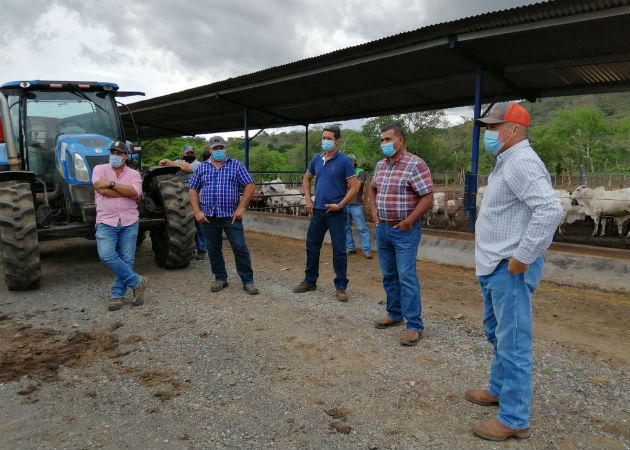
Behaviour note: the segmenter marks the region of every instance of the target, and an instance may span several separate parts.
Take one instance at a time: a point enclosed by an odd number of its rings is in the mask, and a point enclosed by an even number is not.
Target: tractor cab
[[[92,169],[97,165],[108,162],[110,144],[115,140],[124,139],[123,130],[115,98],[118,88],[115,83],[45,81],[37,80],[5,83],[0,88],[7,98],[14,138],[22,170],[34,172],[36,181],[34,190],[40,198],[44,197],[48,206],[38,209],[38,224],[43,225],[55,222],[88,222],[94,220],[94,191],[91,184]],[[60,208],[51,206],[56,202],[63,202]],[[135,160],[137,165],[139,155],[134,155]]]

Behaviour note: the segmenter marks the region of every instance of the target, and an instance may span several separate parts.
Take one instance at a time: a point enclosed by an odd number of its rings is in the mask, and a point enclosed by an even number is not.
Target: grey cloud
[[[31,40],[34,44],[52,30],[34,30],[32,24],[55,7],[60,6],[77,13],[85,26],[109,30],[113,40],[100,48],[82,47],[82,56],[87,59],[86,65],[110,65],[132,60],[139,65],[150,64],[149,55],[143,54],[137,41],[139,35],[149,43],[151,49],[161,51],[167,58],[164,64],[177,65],[170,68],[193,74],[206,74],[216,80],[245,74],[320,54],[323,48],[334,50],[333,34],[339,29],[354,40],[350,45],[368,41],[433,24],[490,11],[523,5],[532,1],[516,0],[486,0],[482,2],[454,0],[391,0],[387,2],[362,0],[329,1],[321,0],[302,0],[298,1],[272,0],[253,2],[246,0],[165,0],[139,1],[111,0],[106,2],[91,0],[33,0],[27,3],[11,2],[3,11],[3,27],[0,31],[0,41],[5,49],[10,48],[11,39],[22,37]],[[312,35],[322,40],[319,47],[307,48],[313,44]],[[331,35],[330,43],[324,42]]]

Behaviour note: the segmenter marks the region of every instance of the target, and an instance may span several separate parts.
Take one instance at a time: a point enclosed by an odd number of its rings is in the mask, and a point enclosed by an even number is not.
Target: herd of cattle
[[[623,235],[626,224],[630,224],[630,188],[611,190],[607,190],[602,186],[594,189],[581,185],[570,192],[566,190],[555,190],[562,204],[564,212],[563,217],[558,229],[560,235],[564,234],[564,225],[584,220],[588,217],[592,218],[594,225],[592,236],[604,236],[608,219],[612,219],[616,225],[619,238]],[[297,215],[305,215],[303,192],[297,189],[289,189],[279,177],[274,180],[263,183],[250,203],[250,209]],[[444,192],[435,192],[433,206],[424,216],[424,224],[428,226],[439,217],[442,223],[448,223],[448,228],[455,228],[455,220],[458,212],[464,212],[463,199],[448,199],[448,194]],[[483,194],[486,186],[479,188],[476,200],[477,212],[482,206]],[[630,230],[624,236],[630,238]]]

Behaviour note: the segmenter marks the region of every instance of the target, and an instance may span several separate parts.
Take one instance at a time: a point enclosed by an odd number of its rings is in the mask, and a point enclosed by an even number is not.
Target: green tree
[[[590,171],[595,171],[594,157],[594,153],[601,152],[608,130],[604,120],[604,115],[602,111],[596,108],[580,108],[573,110],[558,111],[558,118],[553,124],[558,127],[560,133],[566,140],[566,145],[571,146],[574,154],[579,159],[582,164],[586,164]]]
[[[142,157],[143,165],[148,167],[157,165],[158,161],[165,158],[174,160],[180,158],[183,147],[187,145],[194,147],[199,157],[202,151],[207,148],[208,142],[204,137],[174,137],[172,138],[156,139],[143,146],[141,155]]]

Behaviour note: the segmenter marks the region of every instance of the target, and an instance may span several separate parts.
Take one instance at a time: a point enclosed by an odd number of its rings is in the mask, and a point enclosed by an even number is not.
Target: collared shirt
[[[200,203],[200,209],[207,217],[228,217],[234,214],[240,200],[240,193],[239,189],[254,182],[252,177],[241,162],[233,158],[228,157],[218,169],[213,165],[210,159],[202,163],[193,173],[189,183],[189,188],[199,191]]]
[[[385,220],[389,221],[404,220],[414,209],[422,196],[429,194],[434,190],[430,171],[423,159],[405,150],[396,161],[391,162],[386,158],[379,161],[376,165],[371,185],[376,191],[376,203],[379,220]]]
[[[188,163],[191,168],[193,171],[193,172],[203,163],[200,161],[195,159],[193,162],[189,163]],[[186,162],[186,161],[182,159],[178,159],[173,162],[179,163]]]
[[[124,226],[128,226],[133,224],[138,221],[139,217],[136,199],[131,197],[109,197],[101,195],[96,189],[95,194],[96,213],[97,211],[96,223],[103,223],[113,227],[117,226],[119,221]],[[139,172],[125,165],[119,177],[117,177],[114,167],[109,163],[95,166],[92,175],[92,181],[100,179],[125,185],[132,185],[139,197],[142,193],[142,180]]]
[[[529,264],[538,258],[549,246],[562,215],[562,207],[559,199],[553,189],[548,170],[530,145],[529,140],[525,139],[498,155],[495,167],[489,177],[476,224],[475,247],[476,275],[490,275],[501,261],[513,257],[522,263]]]
[[[315,155],[312,159],[307,170],[310,174],[315,176],[315,194],[314,209],[326,209],[325,204],[338,204],[345,196],[348,190],[347,179],[351,178],[355,176],[355,170],[352,160],[344,154],[336,150],[334,155],[326,161],[324,157],[325,152]]]
[[[178,173],[178,175],[182,176],[186,183],[188,183],[189,182],[191,177],[192,177],[192,173],[185,172],[181,169]],[[193,172],[200,166],[202,162],[198,160],[194,160],[191,164],[190,162],[189,165]],[[186,162],[186,161],[182,159],[178,159],[173,162],[178,163]]]

